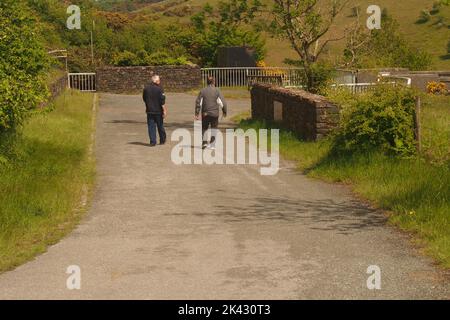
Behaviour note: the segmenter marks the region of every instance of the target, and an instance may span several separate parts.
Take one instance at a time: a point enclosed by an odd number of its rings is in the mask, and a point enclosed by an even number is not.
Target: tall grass
[[[397,159],[377,153],[367,154],[368,155],[333,157],[326,157],[314,165],[310,170],[309,175],[316,177],[323,178],[330,181],[349,183],[353,185],[354,190],[380,208],[390,211],[390,222],[395,224],[404,230],[415,232],[419,237],[415,240],[424,245],[424,249],[438,260],[444,266],[450,269],[450,165],[437,165],[428,163],[420,159]]]
[[[403,230],[411,232],[416,235],[415,241],[420,244],[424,251],[435,258],[443,267],[450,268],[450,138],[450,97],[440,97],[426,96],[423,105],[421,119],[423,130],[423,154],[419,157],[412,159],[404,159],[387,156],[378,152],[374,152],[361,155],[339,155],[329,153],[331,142],[326,140],[318,142],[304,142],[298,139],[290,132],[280,130],[280,153],[286,158],[297,162],[299,168],[311,176],[333,182],[340,182],[351,184],[354,191],[370,201],[378,207],[387,211],[390,217],[390,222]],[[262,121],[241,120],[240,124],[241,128],[251,128],[272,127]]]
[[[423,110],[421,114],[422,148],[423,156],[428,160],[435,163],[442,164],[450,161],[450,98],[447,96],[436,96],[428,95],[423,102]]]
[[[93,182],[94,172],[94,164],[88,153],[91,142],[92,124],[92,95],[72,92],[58,98],[50,112],[40,112],[32,116],[24,125],[22,132],[15,144],[15,157],[6,164],[0,167],[0,271],[8,270],[44,251],[48,245],[53,244],[74,227],[79,220],[83,211],[80,201]]]

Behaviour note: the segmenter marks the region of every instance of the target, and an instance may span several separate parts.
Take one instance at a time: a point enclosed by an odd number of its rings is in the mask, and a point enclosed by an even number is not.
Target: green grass
[[[450,161],[450,98],[443,96],[431,96],[429,95],[423,102],[421,117],[422,145],[422,151],[425,158],[430,161],[440,164]]]
[[[220,88],[220,90],[223,95],[225,99],[250,99],[250,92],[247,88],[237,87],[222,87],[224,88]],[[188,91],[187,93],[193,95],[197,96],[199,92],[200,88]]]
[[[281,130],[280,135],[280,152],[283,157],[297,162],[299,169],[311,176],[329,181],[350,184],[355,192],[378,207],[387,211],[389,215],[389,221],[403,230],[414,234],[415,242],[421,246],[425,252],[433,257],[445,268],[450,268],[450,138],[450,97],[437,97],[427,96],[424,100],[421,122],[424,128],[429,128],[423,131],[423,156],[416,159],[401,159],[389,157],[378,153],[374,153],[356,156],[338,156],[329,154],[331,142],[326,140],[318,142],[306,142],[298,140],[292,133]],[[259,121],[247,120],[241,120],[240,124],[242,128],[258,128],[270,126]]]
[[[94,180],[94,161],[88,153],[92,144],[92,106],[93,96],[89,94],[72,93],[68,92],[65,98],[61,95],[54,103],[54,109],[49,112],[40,112],[34,115],[25,123],[22,134],[16,142],[16,157],[0,169],[0,272],[11,269],[45,251],[47,246],[55,243],[72,229],[80,219],[86,207],[86,202]]]

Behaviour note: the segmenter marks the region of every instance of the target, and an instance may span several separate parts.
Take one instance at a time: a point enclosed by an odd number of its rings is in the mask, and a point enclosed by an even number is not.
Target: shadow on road
[[[300,223],[314,230],[328,231],[333,230],[340,234],[350,234],[376,228],[385,225],[387,218],[380,212],[356,201],[346,202],[342,203],[327,199],[323,200],[295,200],[284,197],[257,197],[250,200],[244,203],[241,198],[230,198],[228,203],[239,203],[239,206],[229,205],[217,205],[209,212],[198,212],[193,215],[203,217],[216,217],[227,222],[270,221],[277,221],[295,223]]]
[[[149,147],[150,145],[149,143],[137,142],[130,142],[126,144],[141,146],[144,146]]]
[[[164,126],[169,129],[184,128],[189,129],[193,129],[194,127],[194,122],[192,121],[174,122],[169,121],[165,121]],[[114,120],[106,121],[103,123],[112,124],[136,124],[147,125],[146,121],[131,120],[127,120],[123,119],[125,120]],[[219,125],[219,129],[224,133],[225,133],[225,129],[233,129],[236,127],[227,123],[220,123]]]
[[[105,123],[118,124],[146,124],[148,123],[144,121],[130,120],[113,120],[109,121],[105,121]]]

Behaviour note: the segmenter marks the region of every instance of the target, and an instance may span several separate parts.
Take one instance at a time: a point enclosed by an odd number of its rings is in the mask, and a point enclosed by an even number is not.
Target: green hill
[[[42,35],[45,39],[48,49],[69,48],[69,65],[73,71],[88,71],[95,68],[88,65],[90,59],[90,33],[92,20],[96,21],[95,39],[96,65],[109,64],[117,53],[130,51],[136,54],[144,50],[151,55],[164,48],[174,55],[190,59],[192,55],[189,49],[193,48],[188,41],[181,43],[179,42],[200,34],[193,31],[190,21],[192,15],[199,12],[206,3],[216,5],[220,0],[106,0],[99,1],[83,0],[76,1],[83,7],[83,31],[69,31],[62,25],[67,17],[66,11],[67,2],[60,0],[26,0],[41,21]],[[431,69],[450,70],[450,49],[449,45],[450,35],[450,6],[443,6],[439,12],[432,12],[428,21],[419,22],[422,9],[430,10],[435,0],[379,0],[377,3],[398,21],[401,33],[411,46],[419,51],[428,52],[433,58]],[[267,50],[265,61],[268,66],[282,66],[285,58],[296,59],[296,54],[290,47],[288,42],[264,34]],[[337,20],[328,36],[342,35],[343,31],[355,20],[352,8],[359,7],[363,20],[367,18],[366,9],[373,2],[369,0],[350,0],[348,7]],[[339,58],[343,51],[345,40],[333,42],[327,53],[331,60]],[[191,30],[191,35],[177,37],[175,34]],[[261,0],[270,8],[272,0]],[[194,57],[191,61],[198,63],[198,59]],[[166,32],[170,28],[172,34]],[[318,0],[324,2],[330,0]]]
[[[417,23],[423,9],[431,9],[435,0],[380,0],[376,2],[382,9],[386,9],[400,24],[400,30],[407,40],[417,49],[430,53],[433,58],[433,69],[443,69],[450,70],[450,58],[448,50],[448,43],[450,39],[450,30],[448,25],[450,18],[450,6],[444,7],[428,23]],[[193,13],[198,12],[207,2],[213,5],[220,0],[167,0],[163,1],[145,0],[110,0],[116,4],[115,9],[126,8],[133,10],[120,10],[151,17],[151,19],[165,24],[187,23]],[[282,65],[285,58],[297,58],[288,43],[266,36],[268,50],[266,60],[267,65]],[[347,10],[336,22],[336,27],[330,35],[342,33],[346,26],[354,19],[351,8],[360,7],[363,19],[368,16],[365,12],[367,7],[374,2],[370,0],[351,0]],[[344,43],[339,42],[330,47],[330,55],[337,55],[341,53]],[[447,21],[447,25],[438,27],[439,18]],[[263,0],[269,5],[273,1]]]

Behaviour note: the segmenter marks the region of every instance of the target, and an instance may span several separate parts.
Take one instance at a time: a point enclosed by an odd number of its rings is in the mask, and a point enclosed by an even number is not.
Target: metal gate
[[[278,78],[280,78],[283,86],[302,86],[302,75],[303,69],[299,68],[277,67],[222,67],[220,68],[201,68],[203,86],[206,85],[206,81],[208,76],[214,77],[218,87],[247,87],[256,80],[260,81],[263,79],[268,81],[271,80],[278,82]]]
[[[206,81],[208,76],[214,77],[216,81],[216,85],[220,87],[246,87],[250,86],[254,83],[270,83],[279,85],[285,87],[302,87],[304,80],[304,68],[284,67],[222,67],[220,68],[202,68],[201,71],[203,85],[206,85]],[[348,84],[355,83],[356,79],[354,72],[347,70],[340,70],[336,70],[335,82],[339,84]]]
[[[95,92],[96,90],[96,73],[69,73],[68,76],[68,85],[70,89],[73,89],[88,92]]]

